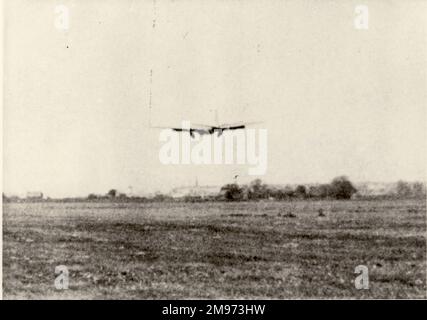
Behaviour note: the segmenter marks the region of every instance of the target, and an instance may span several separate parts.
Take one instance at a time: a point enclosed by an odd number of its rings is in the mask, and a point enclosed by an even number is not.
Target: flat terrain
[[[4,259],[3,274],[4,299],[26,298],[140,299],[167,298],[227,298],[281,299],[287,298],[426,298],[426,201],[320,201],[221,203],[12,203],[3,205]],[[354,283],[356,265],[367,265],[369,272],[369,290],[356,290]],[[69,290],[57,290],[54,285],[55,269],[59,265],[65,265],[69,270]],[[325,217],[318,217],[318,208],[324,209]],[[285,216],[290,211],[297,217]]]

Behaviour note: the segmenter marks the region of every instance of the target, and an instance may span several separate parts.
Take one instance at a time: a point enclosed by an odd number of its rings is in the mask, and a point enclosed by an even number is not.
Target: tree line
[[[425,183],[419,182],[412,182],[398,181],[391,189],[378,194],[370,194],[356,188],[352,182],[345,176],[340,176],[333,179],[330,183],[310,185],[282,186],[277,186],[264,183],[261,179],[256,179],[248,184],[240,185],[236,183],[230,183],[222,186],[217,194],[205,196],[189,194],[179,198],[173,198],[171,195],[158,192],[151,196],[132,196],[119,192],[115,189],[111,189],[105,194],[100,195],[91,193],[86,197],[54,199],[46,198],[36,200],[14,196],[8,197],[3,193],[3,202],[42,201],[58,201],[65,202],[96,201],[153,202],[176,201],[192,202],[199,201],[241,201],[262,200],[266,199],[275,200],[310,199],[316,200],[329,199],[345,200],[348,199],[403,199],[426,198],[426,187]]]
[[[248,185],[239,185],[235,183],[224,185],[221,189],[221,193],[225,199],[230,201],[249,200],[274,199],[279,200],[302,199],[351,199],[357,190],[349,179],[344,176],[334,178],[329,184],[323,184],[307,186],[303,185],[279,187],[272,186],[264,183],[259,179],[254,180]]]

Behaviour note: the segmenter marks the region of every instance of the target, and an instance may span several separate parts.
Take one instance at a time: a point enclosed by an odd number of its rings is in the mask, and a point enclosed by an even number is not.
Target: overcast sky
[[[132,185],[134,193],[146,193],[194,183],[197,176],[200,185],[217,185],[232,181],[237,173],[242,184],[256,177],[248,176],[247,166],[227,165],[162,165],[159,160],[159,130],[150,126],[181,126],[181,120],[206,123],[213,122],[215,108],[223,122],[263,120],[258,127],[268,129],[268,171],[261,179],[271,183],[327,182],[337,175],[347,174],[353,181],[425,180],[426,159],[427,43],[426,1],[363,1],[369,8],[369,30],[356,30],[354,24],[356,1],[118,1],[48,1],[12,0],[5,3],[5,25],[4,190],[9,195],[39,190],[52,197],[86,195],[91,192],[104,193],[114,187],[126,193]],[[55,7],[58,3],[69,7],[69,30],[55,29]],[[149,109],[151,91],[151,120]],[[150,86],[150,69],[153,73]]]

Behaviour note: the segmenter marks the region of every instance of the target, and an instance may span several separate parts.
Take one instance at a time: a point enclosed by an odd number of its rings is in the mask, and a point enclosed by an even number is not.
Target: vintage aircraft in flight
[[[262,122],[251,122],[243,123],[245,122],[240,122],[228,124],[220,124],[218,120],[218,114],[215,110],[215,125],[199,124],[193,123],[190,128],[168,127],[170,129],[177,132],[188,132],[193,139],[195,137],[194,133],[201,135],[210,135],[216,133],[219,138],[222,135],[224,131],[231,130],[235,130],[244,129],[249,125],[261,123]],[[165,128],[164,126],[160,128]]]
[[[257,124],[263,122],[251,122],[247,123],[241,122],[229,124],[220,124],[218,118],[218,110],[215,110],[215,125],[197,124],[192,125],[196,127],[185,128],[187,127],[178,128],[180,127],[153,127],[151,124],[152,95],[151,88],[153,74],[153,70],[150,70],[150,78],[149,111],[149,122],[151,128],[170,129],[177,132],[188,132],[192,138],[196,138],[195,137],[194,133],[198,133],[200,135],[211,135],[217,132],[217,136],[220,137],[224,131],[230,130],[234,130],[245,129],[248,125]]]

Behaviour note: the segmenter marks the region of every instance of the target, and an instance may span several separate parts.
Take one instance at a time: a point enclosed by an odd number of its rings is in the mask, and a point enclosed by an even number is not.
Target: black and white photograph
[[[263,315],[269,307],[262,300],[427,300],[426,227],[427,131],[427,1],[423,0],[244,0],[4,0],[2,4],[2,223],[2,300],[94,300],[229,301],[200,309],[165,303],[158,314],[194,318],[200,315]]]

